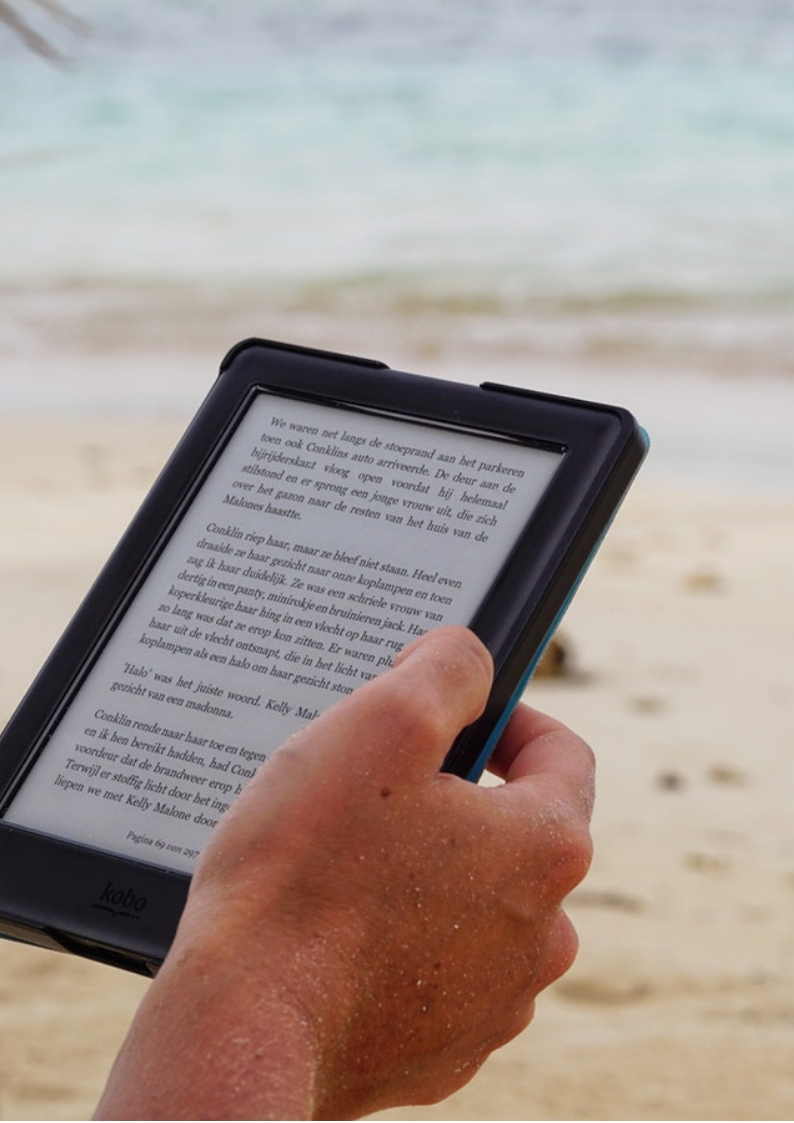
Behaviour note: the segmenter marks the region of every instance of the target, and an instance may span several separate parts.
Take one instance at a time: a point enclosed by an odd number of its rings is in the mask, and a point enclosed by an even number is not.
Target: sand
[[[794,644],[794,499],[789,495],[672,484],[649,471],[632,493],[561,628],[573,662],[569,677],[532,683],[529,700],[566,720],[591,741],[599,758],[599,801],[595,820],[596,856],[589,880],[569,899],[582,947],[573,971],[539,999],[536,1021],[519,1039],[493,1056],[467,1089],[437,1107],[386,1113],[388,1118],[785,1119],[794,1115],[794,856],[794,690],[791,655]],[[7,719],[183,428],[181,416],[170,420],[15,417],[0,424],[0,629],[0,718]],[[116,970],[5,942],[0,948],[0,1117],[8,1119],[68,1119],[88,1117],[146,981]]]

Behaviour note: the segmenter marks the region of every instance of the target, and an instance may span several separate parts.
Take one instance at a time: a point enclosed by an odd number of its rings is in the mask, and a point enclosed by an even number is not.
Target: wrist
[[[243,964],[228,963],[228,956],[217,955],[205,944],[192,948],[189,943],[175,948],[148,991],[117,1060],[97,1112],[97,1118],[131,1118],[172,1119],[203,1118],[310,1119],[314,1116],[317,1044],[313,1023],[289,998],[279,983],[250,978]]]

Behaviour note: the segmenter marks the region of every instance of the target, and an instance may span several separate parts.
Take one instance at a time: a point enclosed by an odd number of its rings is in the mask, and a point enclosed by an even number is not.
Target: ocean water
[[[162,295],[162,286],[288,287],[291,292],[379,293],[385,308],[522,323],[521,347],[581,364],[610,355],[637,368],[692,367],[726,376],[791,380],[794,369],[794,0],[408,0],[385,6],[366,0],[138,0],[131,6],[103,0],[61,0],[83,28],[62,26],[31,0],[17,0],[17,9],[65,58],[62,64],[45,61],[0,24],[0,340],[20,294],[98,292],[121,285]]]
[[[794,0],[460,0],[409,0],[397,6],[374,5],[368,0],[155,0],[122,6],[105,0],[62,0],[88,27],[85,37],[48,22],[30,0],[17,5],[70,59],[69,66],[53,67],[22,48],[10,31],[0,28],[0,279],[4,285],[56,279],[126,277],[303,278],[401,274],[503,296],[601,302],[752,301],[772,307],[794,297]]]

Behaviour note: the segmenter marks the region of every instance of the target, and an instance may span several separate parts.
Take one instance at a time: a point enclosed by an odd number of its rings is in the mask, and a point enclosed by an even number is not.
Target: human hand
[[[138,1013],[98,1109],[105,1118],[349,1118],[397,1104],[433,1102],[463,1086],[491,1052],[529,1024],[536,995],[571,966],[577,939],[560,903],[585,874],[591,854],[588,827],[593,788],[593,757],[583,742],[553,720],[521,707],[514,713],[491,764],[506,783],[484,788],[438,771],[454,736],[481,713],[491,684],[491,658],[469,631],[445,627],[422,637],[399,655],[394,668],[373,680],[298,733],[267,762],[220,821],[202,855],[174,945]]]

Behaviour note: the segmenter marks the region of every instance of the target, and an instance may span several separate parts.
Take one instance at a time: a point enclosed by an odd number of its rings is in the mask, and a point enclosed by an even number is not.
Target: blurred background
[[[101,0],[19,1],[14,7],[55,58],[45,62],[6,27],[0,29],[0,353],[9,357],[0,381],[0,406],[109,409],[193,408],[197,379],[208,376],[237,335],[259,334],[357,350],[367,346],[393,366],[452,359],[455,373],[478,378],[495,359],[518,359],[516,377],[566,388],[586,368],[598,372],[605,391],[617,372],[629,372],[639,404],[657,412],[655,460],[719,475],[753,472],[792,479],[789,435],[775,402],[794,408],[794,1],[784,0],[463,0],[455,5],[409,0],[393,8],[360,0],[142,0],[131,8]],[[157,353],[161,361],[130,379],[104,362],[101,377],[68,361],[75,351],[127,352],[132,347]],[[168,351],[204,355],[203,370],[162,372]],[[29,373],[41,349],[60,355],[58,371]]]
[[[224,352],[240,338],[256,335],[376,357],[395,367],[462,381],[494,380],[625,404],[651,432],[652,455],[561,629],[565,655],[556,676],[533,683],[530,698],[570,722],[596,746],[601,772],[594,872],[570,904],[583,944],[578,966],[539,1005],[538,1025],[492,1059],[467,1092],[431,1111],[432,1118],[790,1118],[794,1107],[794,834],[790,816],[794,774],[794,158],[794,0],[404,0],[396,6],[357,0],[61,0],[1,0],[0,14],[0,719],[11,712],[214,378]],[[79,1118],[87,1115],[144,984],[109,969],[10,946],[0,948],[0,1117]]]

